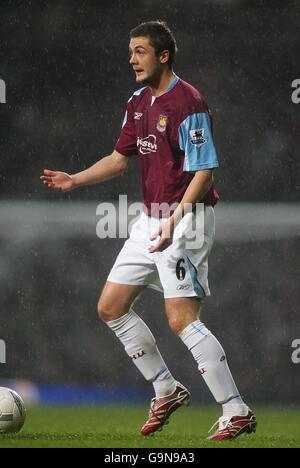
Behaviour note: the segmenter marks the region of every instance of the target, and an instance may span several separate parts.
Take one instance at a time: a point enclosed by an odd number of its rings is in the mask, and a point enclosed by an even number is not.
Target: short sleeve
[[[131,98],[127,104],[126,112],[124,118],[120,135],[115,146],[115,150],[121,154],[125,156],[131,156],[137,154],[137,145],[136,147],[137,140],[135,127],[134,120],[134,116],[132,107],[132,103]]]
[[[217,156],[213,140],[211,128],[211,122],[208,113],[204,112],[199,112],[188,116],[179,126],[179,144],[180,148],[185,154],[183,171],[190,172],[206,169],[210,169],[219,167]]]

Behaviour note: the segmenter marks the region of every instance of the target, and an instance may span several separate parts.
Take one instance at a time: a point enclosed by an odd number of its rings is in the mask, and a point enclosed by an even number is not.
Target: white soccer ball
[[[23,399],[15,391],[5,387],[0,387],[0,433],[16,432],[20,431],[25,421],[26,415],[26,411]]]

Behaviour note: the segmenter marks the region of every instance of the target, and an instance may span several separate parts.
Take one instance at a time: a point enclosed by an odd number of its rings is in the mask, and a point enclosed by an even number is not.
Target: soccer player
[[[49,188],[65,192],[80,187],[105,181],[122,174],[127,170],[131,156],[139,159],[144,200],[144,211],[134,225],[129,238],[125,243],[114,264],[100,298],[98,308],[99,315],[123,344],[126,352],[143,376],[153,384],[155,396],[152,400],[148,419],[141,429],[141,434],[145,436],[163,428],[172,412],[190,401],[190,392],[173,377],[161,355],[151,332],[143,320],[134,312],[132,305],[143,289],[149,286],[164,292],[165,308],[170,327],[176,333],[191,352],[198,365],[199,370],[216,401],[222,405],[223,414],[216,423],[218,430],[209,438],[214,441],[232,439],[245,432],[250,433],[256,430],[256,418],[240,396],[228,366],[225,353],[219,342],[200,320],[200,306],[204,297],[210,295],[208,283],[208,257],[214,241],[214,207],[219,197],[213,186],[213,170],[219,166],[212,136],[211,119],[208,107],[202,95],[192,86],[174,74],[173,65],[177,49],[175,38],[166,23],[162,21],[150,21],[139,25],[131,31],[129,48],[131,65],[135,74],[136,83],[141,86],[129,99],[121,132],[112,154],[101,159],[88,169],[73,175],[45,169],[41,179]],[[200,225],[201,212],[194,210],[185,211],[186,205],[195,207],[199,203],[204,204],[204,225],[203,240],[197,247],[188,245],[187,240],[195,224]]]

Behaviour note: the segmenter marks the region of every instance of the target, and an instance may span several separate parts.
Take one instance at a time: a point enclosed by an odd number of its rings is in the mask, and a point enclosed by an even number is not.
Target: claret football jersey
[[[172,205],[180,202],[196,171],[200,170],[218,168],[218,162],[212,135],[211,119],[208,107],[202,95],[191,85],[176,77],[164,94],[154,98],[149,87],[142,88],[135,92],[128,102],[121,132],[115,147],[116,151],[126,156],[138,155],[140,165],[145,209],[148,215],[157,216],[150,207],[165,204]],[[215,205],[219,197],[213,186],[201,201],[207,205]]]

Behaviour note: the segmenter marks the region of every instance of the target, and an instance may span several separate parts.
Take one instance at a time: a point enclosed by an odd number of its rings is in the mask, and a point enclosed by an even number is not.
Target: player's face
[[[155,53],[155,49],[151,46],[147,37],[139,37],[135,38],[132,38],[129,45],[130,63],[133,67],[136,77],[136,83],[151,84],[156,81],[160,74],[162,69],[162,65],[159,58]]]

